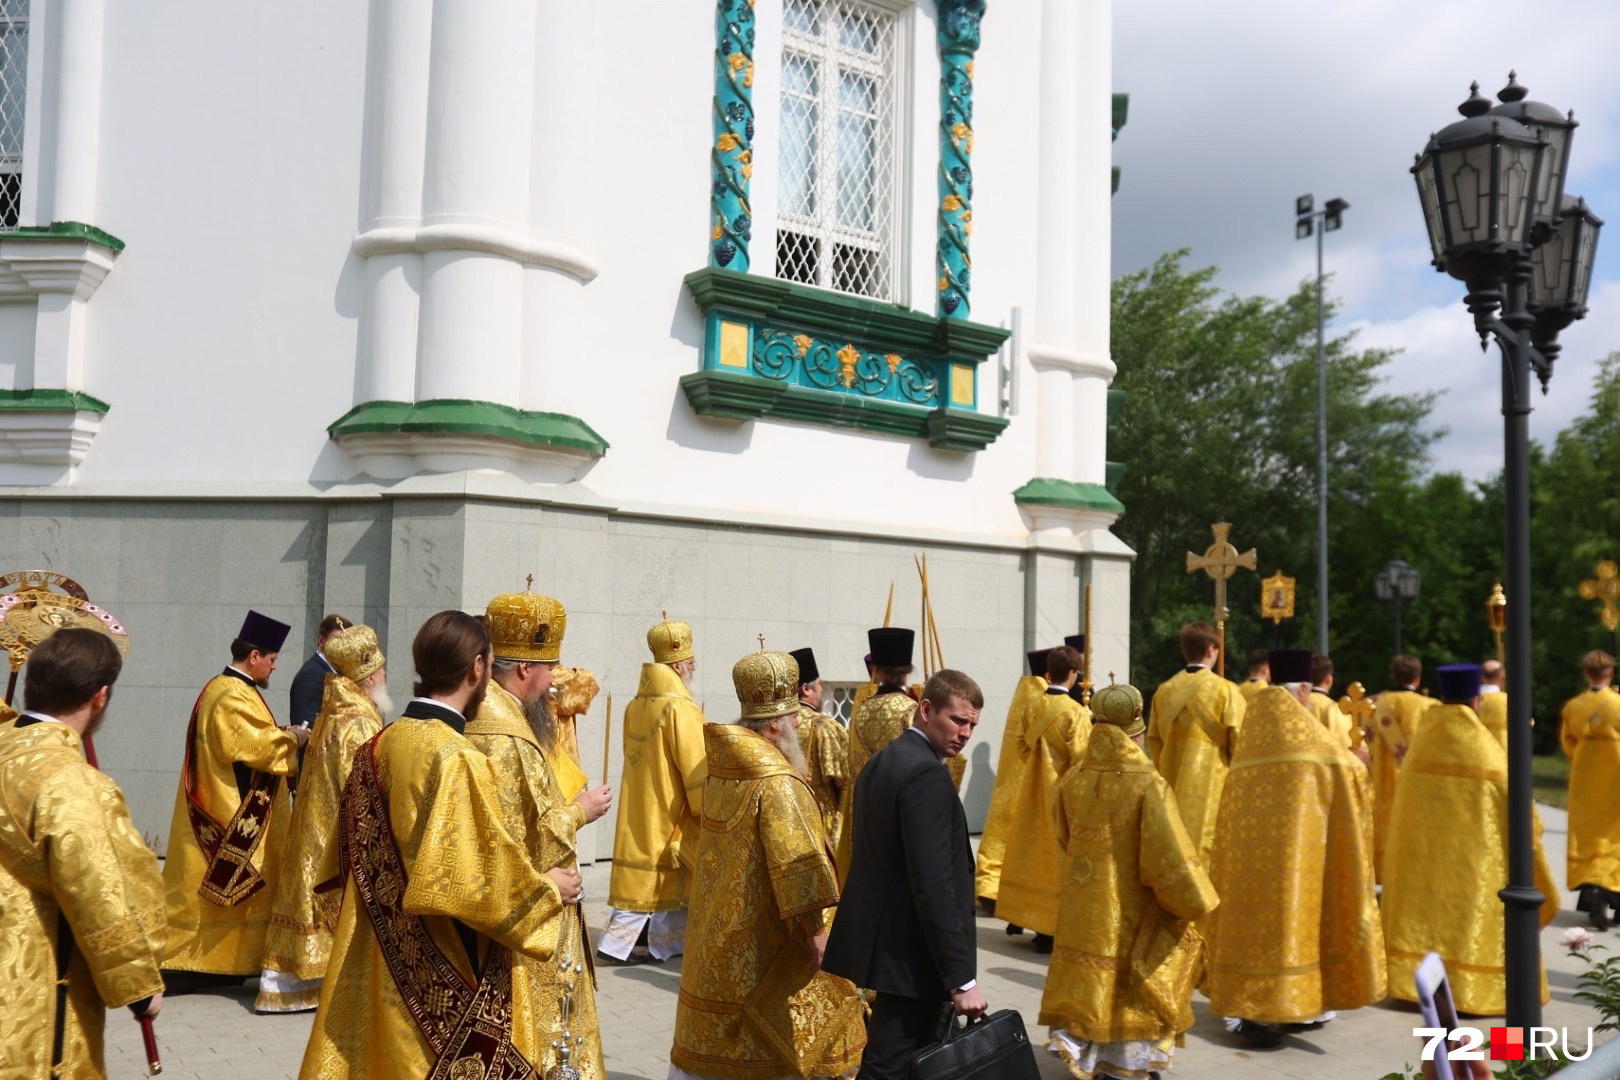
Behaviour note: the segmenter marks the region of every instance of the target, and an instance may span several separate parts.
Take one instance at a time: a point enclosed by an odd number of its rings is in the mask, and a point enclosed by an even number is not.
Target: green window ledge
[[[489,402],[455,399],[441,399],[415,403],[391,401],[368,402],[355,407],[328,428],[328,434],[335,440],[353,436],[407,434],[447,434],[476,435],[531,445],[564,448],[602,457],[610,445],[584,421],[565,414],[524,410]]]
[[[126,246],[124,241],[101,229],[89,224],[68,221],[64,222],[54,222],[47,226],[25,226],[0,234],[0,241],[23,240],[49,240],[72,239],[83,240],[107,248],[115,253],[121,252]]]
[[[110,405],[84,392],[55,389],[31,389],[27,390],[0,390],[0,412],[87,412],[104,415],[109,411]]]
[[[1021,505],[1027,504],[1046,505],[1120,513],[1124,513],[1125,507],[1104,485],[1083,483],[1053,478],[1034,478],[1013,492],[1015,501]]]

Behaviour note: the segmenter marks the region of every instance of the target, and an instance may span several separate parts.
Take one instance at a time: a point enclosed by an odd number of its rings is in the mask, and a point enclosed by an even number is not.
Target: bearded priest
[[[907,680],[914,669],[912,662],[916,634],[912,629],[883,627],[868,630],[868,635],[873,679],[877,686],[875,693],[855,709],[849,725],[849,766],[846,786],[843,792],[842,818],[845,823],[835,850],[835,861],[839,882],[846,882],[853,851],[852,830],[854,789],[861,771],[870,758],[911,726],[917,709],[917,701],[908,689]]]
[[[297,1012],[315,1009],[330,954],[341,894],[331,890],[317,893],[321,868],[336,845],[341,808],[340,798],[358,750],[382,730],[384,715],[394,710],[386,688],[385,657],[370,626],[352,625],[326,636],[323,655],[333,670],[326,675],[319,712],[314,722],[301,771],[302,781],[292,814],[287,854],[274,896],[256,1010],[262,1012]]]
[[[1185,823],[1203,864],[1210,866],[1218,813],[1236,738],[1245,716],[1245,703],[1237,685],[1219,676],[1212,668],[1220,653],[1220,640],[1214,628],[1204,621],[1193,621],[1180,628],[1180,642],[1187,667],[1162,684],[1153,696],[1146,744],[1155,765],[1174,790]]]
[[[704,727],[709,770],[703,799],[704,817],[695,852],[696,874],[705,885],[692,896],[691,948],[684,957],[669,1080],[771,1080],[854,1077],[865,1041],[861,1001],[852,983],[820,970],[838,891],[816,801],[804,777],[804,761],[797,734],[800,675],[792,655],[762,651],[739,660],[732,672],[742,714],[738,723]]]
[[[567,612],[557,599],[528,592],[498,595],[488,605],[485,616],[494,651],[493,675],[487,694],[466,730],[466,739],[489,758],[497,779],[503,822],[512,836],[525,846],[537,870],[546,871],[558,867],[577,871],[576,831],[599,818],[611,807],[612,791],[606,786],[570,794],[559,774],[566,753],[559,744],[557,724],[549,709],[549,691],[566,631]],[[544,1077],[554,1068],[571,1065],[583,1080],[603,1080],[605,1074],[592,971],[588,967],[588,934],[580,905],[566,907],[555,957],[541,961],[517,956],[513,992],[513,1041],[517,1049]]]
[[[1047,656],[1054,650],[1042,649],[1027,652],[1029,673],[1019,679],[1013,691],[1003,732],[989,807],[976,858],[975,875],[975,894],[981,906],[990,914],[995,914],[1008,838],[1019,834],[1013,814],[1014,796],[1019,789],[1022,763],[1019,732],[1023,730],[1026,711],[1042,699],[1048,685],[1045,677]],[[1008,934],[1021,933],[1021,928],[1009,924]]]

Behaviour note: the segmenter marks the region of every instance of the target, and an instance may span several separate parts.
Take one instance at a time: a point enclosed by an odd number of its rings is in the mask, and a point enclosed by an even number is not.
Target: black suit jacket
[[[963,809],[944,763],[925,739],[908,731],[871,757],[860,773],[853,798],[853,850],[849,877],[831,930],[823,967],[865,989],[923,1000],[946,1000],[952,991],[976,978],[976,929],[973,909],[974,866]]]
[[[319,714],[323,698],[325,677],[333,670],[318,653],[311,656],[293,678],[289,692],[289,723],[294,726],[311,727]]]

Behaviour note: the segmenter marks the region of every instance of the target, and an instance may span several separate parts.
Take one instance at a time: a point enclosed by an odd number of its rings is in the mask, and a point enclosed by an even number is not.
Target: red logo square
[[[1520,1027],[1491,1027],[1490,1032],[1490,1056],[1492,1060],[1517,1061],[1525,1060],[1524,1028]]]

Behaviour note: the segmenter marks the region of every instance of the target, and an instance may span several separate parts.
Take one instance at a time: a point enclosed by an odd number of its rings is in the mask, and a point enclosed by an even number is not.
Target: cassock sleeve
[[[112,780],[86,765],[66,772],[51,781],[39,798],[36,837],[47,858],[49,875],[57,902],[72,928],[77,949],[83,955],[104,1004],[111,1009],[137,1002],[164,990],[160,970],[166,930],[163,883],[154,856],[135,829],[120,790]]]
[[[814,736],[812,741],[815,757],[814,765],[820,775],[830,782],[834,790],[841,791],[848,776],[848,749],[847,736],[841,726],[835,722],[817,722]]]
[[[1245,716],[1246,704],[1243,697],[1234,684],[1226,683],[1224,688],[1225,700],[1219,720],[1221,733],[1218,743],[1219,750],[1222,761],[1229,765],[1235,745],[1236,737]]]
[[[1163,686],[1154,694],[1149,714],[1146,747],[1150,759],[1157,765],[1161,760],[1164,742],[1162,734],[1163,726],[1160,703],[1164,693]],[[1223,756],[1229,761],[1229,749],[1223,751]]]
[[[1566,757],[1572,759],[1580,741],[1580,737],[1574,714],[1576,702],[1572,701],[1565,705],[1561,712],[1560,735],[1560,742]]]
[[[925,937],[941,980],[947,989],[959,988],[975,978],[977,960],[968,945],[951,875],[951,801],[957,799],[947,769],[929,763],[902,778],[897,793],[897,810],[908,880]]]
[[[809,787],[798,778],[786,775],[765,778],[760,787],[761,806],[757,820],[762,850],[779,916],[788,919],[825,909],[837,903],[838,893],[835,873],[824,847],[820,815]]]
[[[1139,863],[1142,882],[1152,890],[1159,905],[1176,918],[1189,921],[1201,918],[1218,907],[1219,899],[1206,869],[1200,864],[1195,847],[1182,821],[1173,790],[1162,778],[1156,778],[1144,793],[1141,810]]]
[[[209,741],[215,744],[225,759],[264,773],[286,777],[296,774],[298,742],[295,736],[277,726],[267,712],[256,708],[249,689],[241,693],[226,693],[209,712]]]
[[[546,870],[574,861],[577,831],[585,824],[586,813],[583,806],[566,799],[551,763],[537,747],[519,741],[517,748],[524,761],[522,771],[526,786],[538,812],[539,826],[543,835],[541,848],[552,857],[543,865],[537,863],[537,869]]]
[[[705,721],[701,712],[694,703],[682,701],[672,706],[672,712],[665,727],[671,757],[680,772],[690,813],[695,818],[701,818],[703,809],[703,791],[707,778],[707,761],[702,727]]]

